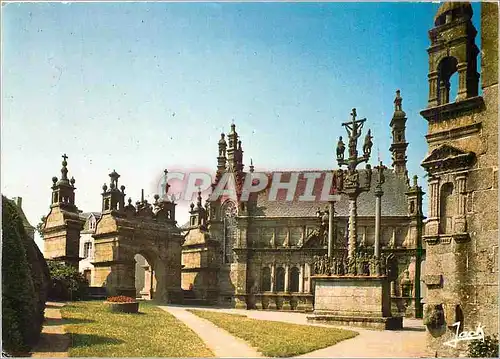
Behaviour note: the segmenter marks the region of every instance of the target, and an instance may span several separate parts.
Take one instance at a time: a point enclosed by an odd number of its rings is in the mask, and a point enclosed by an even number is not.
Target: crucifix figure
[[[352,121],[341,124],[345,126],[349,139],[349,158],[357,158],[357,143],[358,139],[361,135],[361,131],[366,120],[367,119],[356,120],[357,113],[355,108],[353,108],[351,113]]]

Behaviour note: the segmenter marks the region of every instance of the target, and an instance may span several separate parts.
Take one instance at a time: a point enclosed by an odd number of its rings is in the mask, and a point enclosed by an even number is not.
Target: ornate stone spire
[[[406,115],[402,108],[402,99],[400,90],[397,90],[395,99],[394,100],[394,104],[395,110],[390,125],[392,129],[392,143],[389,150],[392,152],[392,165],[395,172],[399,175],[405,175],[407,171],[406,164],[407,160],[406,151],[408,144],[405,139],[406,120]]]
[[[75,194],[74,192],[76,188],[74,186],[75,180],[72,176],[71,180],[68,180],[68,174],[67,161],[68,157],[65,153],[61,156],[63,157],[61,172],[61,179],[58,180],[55,176],[52,179],[53,184],[52,187],[52,205],[57,205],[63,207],[66,211],[73,212],[77,211],[77,207],[75,205]]]

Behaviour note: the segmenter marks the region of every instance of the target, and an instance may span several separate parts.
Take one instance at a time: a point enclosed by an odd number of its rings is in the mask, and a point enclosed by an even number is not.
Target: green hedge
[[[2,230],[3,234],[2,247],[2,337],[4,350],[11,354],[17,355],[26,353],[37,343],[42,329],[48,281],[46,264],[34,241],[27,236],[22,220],[17,207],[13,202],[2,196]]]

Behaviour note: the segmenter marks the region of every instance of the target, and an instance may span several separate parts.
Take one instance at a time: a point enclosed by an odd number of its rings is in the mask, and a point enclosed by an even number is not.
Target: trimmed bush
[[[16,206],[13,202],[2,196],[2,229],[3,235],[2,244],[2,338],[4,350],[13,355],[21,355],[27,353],[31,347],[37,343],[42,328],[44,307],[45,300],[35,291],[43,288],[43,280],[31,271],[35,264],[30,264],[27,252],[33,253],[32,246],[37,246],[26,234],[21,217]]]
[[[53,261],[48,260],[48,265],[52,282],[52,286],[50,290],[49,297],[51,300],[58,301],[72,301],[85,299],[88,291],[88,283],[85,277],[74,267],[61,262]]]

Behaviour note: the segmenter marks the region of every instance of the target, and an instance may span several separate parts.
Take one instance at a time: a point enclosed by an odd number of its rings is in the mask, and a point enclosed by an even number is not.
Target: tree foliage
[[[484,342],[481,340],[475,340],[469,343],[468,350],[468,356],[475,358],[499,358],[499,343],[498,338],[495,334],[494,336],[487,336],[484,338]]]
[[[85,277],[74,267],[61,262],[53,261],[48,261],[48,264],[52,281],[52,285],[49,296],[53,300],[59,300],[63,301],[70,300],[77,300],[84,299],[87,293],[88,283]]]
[[[43,234],[42,232],[45,224],[46,218],[46,216],[42,216],[41,218],[41,222],[37,224],[37,225],[35,229],[38,234],[43,238]]]

